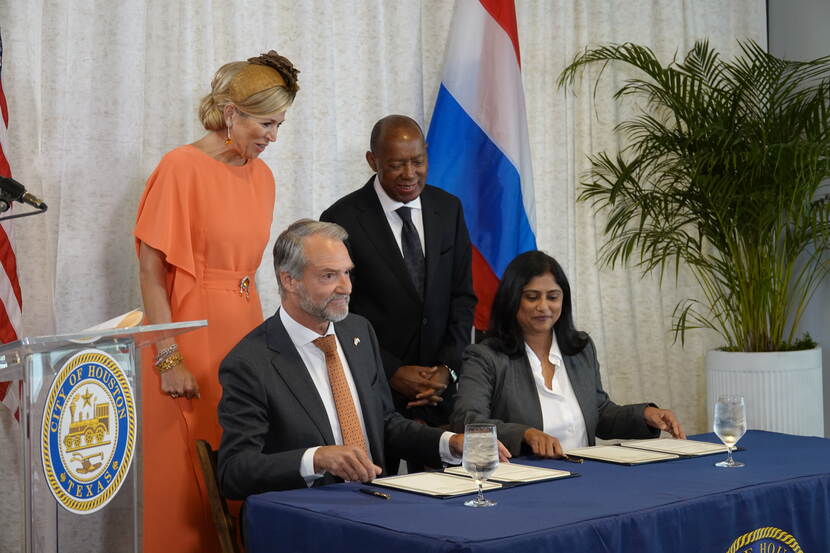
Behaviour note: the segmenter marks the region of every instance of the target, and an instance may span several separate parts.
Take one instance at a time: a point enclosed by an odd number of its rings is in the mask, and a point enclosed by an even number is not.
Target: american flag
[[[17,271],[16,258],[11,240],[11,230],[10,221],[0,223],[0,283],[0,343],[7,343],[17,340],[22,322],[22,298]],[[0,110],[2,114],[2,125],[0,125],[0,176],[11,177],[11,170],[6,155],[8,151],[8,139],[7,135],[8,121],[8,108],[2,85],[2,38],[0,38]],[[19,420],[19,403],[21,392],[21,382],[8,382],[0,382],[0,400]]]

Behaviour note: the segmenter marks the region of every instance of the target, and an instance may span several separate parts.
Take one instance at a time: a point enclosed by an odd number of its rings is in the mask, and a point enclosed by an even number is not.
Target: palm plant
[[[663,65],[649,48],[629,43],[584,50],[559,76],[559,87],[571,87],[585,66],[620,62],[646,75],[626,80],[613,97],[617,101],[630,96],[643,101],[637,116],[616,126],[626,145],[614,156],[604,152],[589,156],[591,167],[578,198],[609,212],[600,260],[606,267],[631,261],[645,273],[656,271],[661,279],[673,267],[676,280],[681,263],[689,267],[702,291],[702,299],[684,299],[674,308],[673,331],[682,341],[688,328],[711,328],[720,334],[730,351],[772,351],[814,346],[809,338],[798,343],[796,332],[805,307],[830,268],[827,254],[830,249],[830,205],[822,182],[830,175],[830,56],[807,62],[786,61],[769,54],[753,41],[739,42],[741,54],[727,62],[705,41],[697,42],[682,60]]]

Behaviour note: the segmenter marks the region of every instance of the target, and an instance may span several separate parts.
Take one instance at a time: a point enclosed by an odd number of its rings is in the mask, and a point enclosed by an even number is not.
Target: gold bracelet
[[[158,352],[154,360],[154,364],[156,365],[164,359],[170,355],[178,351],[178,347],[176,343],[173,343],[172,345]]]
[[[168,371],[178,365],[182,362],[183,358],[180,352],[176,352],[169,355],[160,361],[154,364],[160,374]]]

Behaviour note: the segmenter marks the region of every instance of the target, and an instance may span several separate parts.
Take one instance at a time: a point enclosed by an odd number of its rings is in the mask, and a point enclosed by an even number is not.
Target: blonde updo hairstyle
[[[230,62],[219,68],[211,82],[211,92],[202,99],[199,106],[199,118],[205,129],[212,131],[220,131],[226,128],[224,109],[227,105],[234,105],[245,114],[257,117],[266,117],[285,111],[292,103],[299,88],[297,81],[297,71],[289,60],[271,51],[256,58],[252,58],[247,61]],[[233,100],[232,93],[234,78],[251,63],[269,66],[277,72],[284,83],[257,91],[242,99]]]

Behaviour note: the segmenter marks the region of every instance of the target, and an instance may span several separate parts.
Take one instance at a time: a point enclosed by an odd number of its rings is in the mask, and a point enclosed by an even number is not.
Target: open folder
[[[468,472],[459,466],[446,469],[442,472],[425,472],[380,478],[373,480],[372,484],[440,498],[445,498],[477,493],[477,485]],[[483,489],[486,491],[500,488],[504,485],[515,485],[578,476],[568,471],[552,469],[515,463],[500,463],[497,468],[484,484]]]
[[[525,465],[518,463],[500,463],[495,471],[487,480],[511,484],[528,483],[569,477],[574,474],[568,471]],[[445,469],[445,473],[449,473],[470,478],[469,474],[463,467],[459,466]]]
[[[374,479],[371,484],[441,498],[447,498],[476,493],[478,489],[476,482],[472,478],[441,472],[421,472],[409,474]],[[484,491],[502,488],[501,484],[488,481],[482,486]]]
[[[727,448],[724,444],[682,439],[647,439],[643,440],[624,441],[620,445],[627,448],[633,448],[673,454],[684,456],[700,456],[723,453],[727,453]]]
[[[607,445],[579,448],[567,450],[566,454],[570,456],[616,463],[632,465],[720,453],[725,453],[727,448],[721,444],[691,440],[669,439],[651,439],[622,442],[618,445]]]

